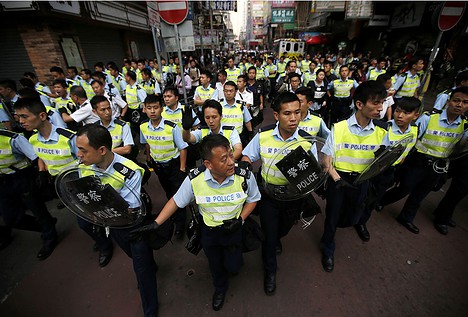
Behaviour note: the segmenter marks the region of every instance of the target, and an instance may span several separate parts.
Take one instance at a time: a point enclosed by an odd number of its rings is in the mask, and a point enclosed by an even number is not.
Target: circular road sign
[[[463,1],[458,2],[456,1],[446,1],[443,6],[439,15],[438,22],[438,26],[441,31],[447,31],[451,29],[459,22],[463,15],[465,9],[466,3]]]
[[[172,25],[176,25],[182,23],[186,18],[188,14],[188,1],[157,1],[159,14],[162,20],[167,23]]]

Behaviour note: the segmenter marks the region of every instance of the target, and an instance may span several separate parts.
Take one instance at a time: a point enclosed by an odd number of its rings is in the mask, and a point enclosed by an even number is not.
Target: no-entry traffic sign
[[[158,5],[158,9],[161,19],[167,23],[172,25],[176,25],[182,23],[186,18],[188,14],[188,1],[157,1]]]
[[[440,31],[447,31],[451,29],[459,22],[463,15],[465,9],[466,3],[463,1],[458,2],[454,1],[448,1],[444,3],[444,4],[439,15],[438,24]]]

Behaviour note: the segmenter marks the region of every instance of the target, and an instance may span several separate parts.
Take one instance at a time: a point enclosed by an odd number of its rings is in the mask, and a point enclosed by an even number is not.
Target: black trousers
[[[335,123],[348,118],[352,113],[352,111],[350,108],[351,102],[351,98],[339,98],[333,97],[331,100],[330,117],[331,123]]]
[[[15,228],[24,230],[41,232],[41,237],[45,246],[51,246],[56,243],[57,237],[54,221],[45,204],[40,198],[31,176],[35,172],[30,168],[26,168],[12,174],[4,174],[0,175],[0,213],[6,225],[2,231],[3,236],[11,234],[11,228]],[[33,217],[24,213],[28,208],[34,216]]]
[[[204,251],[208,259],[209,266],[216,292],[225,293],[228,288],[228,283],[229,273],[238,273],[243,264],[242,247],[242,229],[238,230],[234,233],[220,227],[208,227],[203,222],[201,229],[201,243]]]
[[[324,231],[320,242],[322,250],[325,256],[332,257],[336,248],[335,239],[335,235],[337,227],[348,227],[357,224],[361,218],[365,207],[365,199],[369,185],[368,181],[361,183],[356,189],[346,188],[336,188],[336,183],[331,179],[327,184],[327,189],[326,194],[327,198],[326,209],[326,215],[324,225]],[[341,178],[352,184],[358,175],[350,175],[339,172]]]
[[[177,158],[172,160],[167,163],[156,163],[155,173],[158,175],[159,181],[165,192],[168,200],[172,198],[179,188],[187,175],[180,170],[180,160],[181,159]],[[177,230],[184,230],[186,221],[186,208],[179,208],[176,212],[171,218],[175,225]]]
[[[434,212],[435,220],[434,218],[435,223],[447,225],[452,218],[455,209],[458,204],[468,193],[468,162],[466,156],[457,160],[452,163],[451,169],[453,173],[452,181],[449,188],[437,207]]]
[[[421,154],[415,152],[408,156],[406,161],[401,170],[401,178],[399,186],[393,188],[385,193],[381,201],[384,206],[395,202],[409,195],[399,216],[403,220],[407,222],[413,222],[421,203],[439,181],[442,175],[435,172],[431,163],[426,160]]]
[[[262,256],[265,273],[276,273],[277,269],[276,247],[280,239],[288,234],[298,217],[299,212],[304,208],[304,203],[303,199],[291,201],[278,201],[262,191],[262,198],[257,205],[260,215],[261,226],[265,236],[265,240],[262,243]]]

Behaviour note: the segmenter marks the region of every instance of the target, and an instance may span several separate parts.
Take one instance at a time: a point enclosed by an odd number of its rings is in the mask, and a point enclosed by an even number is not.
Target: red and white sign
[[[172,1],[157,1],[158,5],[158,9],[161,19],[167,23],[173,25],[179,24],[183,22],[186,18],[188,14],[188,1]]]
[[[459,22],[463,15],[465,9],[466,3],[463,1],[458,2],[454,1],[448,1],[444,3],[444,4],[441,10],[438,21],[438,26],[441,31],[447,31],[451,29]]]

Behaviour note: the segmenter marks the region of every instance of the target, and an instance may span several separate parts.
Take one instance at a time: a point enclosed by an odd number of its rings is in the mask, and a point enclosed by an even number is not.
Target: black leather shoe
[[[278,255],[282,254],[282,245],[281,241],[278,241],[278,243],[276,247],[276,254]]]
[[[113,253],[112,250],[109,252],[99,252],[99,260],[98,262],[100,267],[104,267],[109,263],[112,258]]]
[[[276,274],[274,273],[266,273],[264,279],[264,290],[266,295],[270,296],[274,295],[276,288]]]
[[[413,233],[416,234],[420,233],[419,232],[419,228],[415,226],[412,222],[407,222],[401,218],[399,217],[397,217],[396,220],[408,230]]]
[[[225,297],[225,293],[216,292],[215,290],[215,292],[213,295],[212,307],[214,311],[219,311],[222,307],[224,303]]]
[[[57,244],[56,242],[55,242],[50,245],[42,247],[37,254],[37,257],[39,260],[43,260],[49,257],[53,252]]]
[[[334,259],[332,255],[332,257],[328,257],[324,255],[322,255],[322,265],[325,271],[328,272],[332,272],[334,268]]]
[[[457,227],[456,226],[456,223],[453,219],[449,219],[448,223],[448,227],[449,226],[453,228]]]
[[[448,233],[448,229],[447,225],[442,224],[434,223],[434,226],[437,231],[441,234],[443,235],[447,235]]]
[[[366,242],[370,240],[370,234],[365,224],[363,225],[355,225],[354,227],[358,235],[362,241]]]

